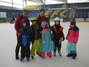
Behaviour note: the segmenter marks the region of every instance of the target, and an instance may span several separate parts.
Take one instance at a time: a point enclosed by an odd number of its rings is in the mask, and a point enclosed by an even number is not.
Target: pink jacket
[[[67,40],[72,43],[77,43],[78,42],[79,34],[79,28],[75,26],[74,28],[69,28],[68,33],[66,37]]]

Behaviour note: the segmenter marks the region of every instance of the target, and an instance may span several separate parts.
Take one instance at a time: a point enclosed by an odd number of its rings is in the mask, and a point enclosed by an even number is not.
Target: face
[[[44,16],[45,12],[43,11],[41,11],[40,14],[42,16]]]
[[[26,18],[27,15],[27,12],[23,12],[23,14]]]
[[[55,21],[56,25],[59,25],[59,21]]]
[[[37,21],[34,21],[32,22],[34,26],[35,25],[37,24]]]
[[[70,25],[71,27],[75,27],[75,25]]]
[[[27,26],[26,25],[26,23],[23,23],[23,27]]]

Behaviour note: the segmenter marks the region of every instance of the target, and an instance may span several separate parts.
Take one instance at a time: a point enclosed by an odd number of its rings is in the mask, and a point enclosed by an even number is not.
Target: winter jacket
[[[77,26],[69,28],[68,33],[66,37],[67,40],[72,43],[77,43],[78,42],[79,34],[79,28]]]
[[[24,28],[26,27],[23,27],[19,29],[19,31],[21,35],[22,39],[21,38],[21,42],[25,47],[27,43],[28,44],[30,45],[31,37],[30,36],[32,35],[30,35],[32,32],[33,31],[32,28],[28,27]]]
[[[23,27],[23,25],[22,20],[25,18],[29,19],[28,18],[23,16],[22,14],[21,16],[20,16],[16,19],[15,24],[16,35],[18,35],[19,31],[19,29]],[[30,24],[29,25],[30,27]]]
[[[52,31],[54,35],[54,36],[53,40],[60,39],[62,37],[64,41],[65,38],[63,32],[63,27],[59,25],[56,25],[56,24],[51,27],[53,28]]]
[[[33,30],[32,34],[31,32],[32,44],[34,41],[35,40],[41,39],[40,28],[39,30],[39,25],[38,24],[36,25],[32,25],[31,27]]]

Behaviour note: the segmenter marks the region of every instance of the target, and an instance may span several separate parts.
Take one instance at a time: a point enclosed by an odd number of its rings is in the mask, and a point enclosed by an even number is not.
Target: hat
[[[60,19],[61,18],[57,17],[53,20],[58,21],[60,21]]]
[[[40,12],[42,11],[46,12],[45,11],[44,9],[41,9]]]
[[[37,21],[37,19],[38,18],[34,17],[32,18],[31,19],[31,23],[33,21]]]
[[[76,25],[75,19],[74,21],[73,19],[70,23],[70,25]]]
[[[22,21],[22,23],[26,23],[26,26],[29,26],[29,20],[26,18],[25,17]]]

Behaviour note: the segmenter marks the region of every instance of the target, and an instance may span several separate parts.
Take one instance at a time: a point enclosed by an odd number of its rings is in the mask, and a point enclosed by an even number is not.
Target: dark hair
[[[46,12],[45,11],[44,9],[41,9],[40,12],[42,11]]]
[[[33,22],[34,21],[38,21],[36,20],[31,20],[32,24]]]
[[[27,10],[23,10],[22,13],[25,12],[27,12],[28,15],[28,11]]]
[[[58,20],[59,22],[60,24],[60,20]],[[56,21],[55,22],[56,24]]]
[[[26,22],[26,26],[29,26],[29,20],[26,18],[25,17],[22,21],[22,22]]]

